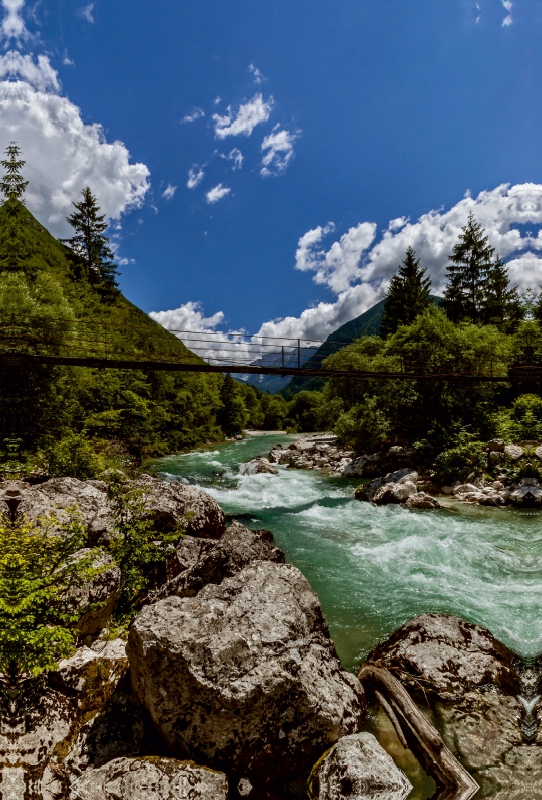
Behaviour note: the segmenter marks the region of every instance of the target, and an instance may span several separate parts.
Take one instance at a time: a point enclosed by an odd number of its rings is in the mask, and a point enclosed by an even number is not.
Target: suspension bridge
[[[463,354],[447,354],[444,359],[429,347],[422,347],[388,350],[386,369],[377,370],[354,366],[356,361],[366,362],[367,358],[356,358],[354,342],[339,342],[252,335],[244,333],[199,332],[161,328],[162,337],[149,337],[149,328],[133,326],[123,329],[84,320],[37,319],[0,321],[0,363],[7,366],[42,365],[152,371],[156,370],[191,373],[227,373],[237,375],[263,375],[354,379],[358,380],[508,382],[542,383],[542,361],[535,358],[474,357]],[[346,348],[352,350],[351,366],[345,369],[333,368],[325,363],[326,357]],[[179,340],[186,346],[180,348]]]

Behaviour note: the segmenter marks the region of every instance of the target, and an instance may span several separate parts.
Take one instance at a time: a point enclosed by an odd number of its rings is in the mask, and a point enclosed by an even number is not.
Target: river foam
[[[184,455],[155,460],[151,467],[171,480],[182,478],[212,494],[230,516],[238,516],[248,527],[271,529],[277,545],[285,550],[288,561],[300,568],[318,593],[341,658],[346,665],[353,668],[376,643],[412,617],[427,611],[453,613],[489,628],[495,636],[528,660],[542,652],[542,515],[511,510],[473,508],[453,503],[442,511],[411,511],[399,506],[375,506],[352,499],[356,482],[330,477],[314,471],[297,471],[279,467],[279,475],[239,475],[239,464],[258,455],[265,455],[275,442],[289,443],[293,438],[275,435],[255,437]]]

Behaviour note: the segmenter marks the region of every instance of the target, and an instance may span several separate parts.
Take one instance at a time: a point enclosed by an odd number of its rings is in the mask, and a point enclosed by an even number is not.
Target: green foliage
[[[511,408],[503,409],[496,413],[493,420],[497,434],[506,441],[510,442],[526,440],[542,441],[542,398],[538,395],[530,393],[521,395],[513,401]]]
[[[288,408],[288,404],[284,398],[280,395],[274,395],[264,394],[261,399],[261,405],[264,415],[263,429],[268,430],[284,430],[287,426]]]
[[[485,443],[478,441],[464,429],[460,429],[455,446],[445,450],[439,454],[434,463],[435,472],[444,481],[455,479],[465,480],[472,473],[483,472],[487,466],[487,455]]]
[[[449,447],[458,427],[470,427],[481,440],[494,434],[490,415],[497,411],[502,388],[497,384],[467,384],[462,382],[353,380],[331,378],[324,392],[324,408],[335,408],[338,415],[334,421],[336,431],[350,444],[363,451],[392,443],[412,446],[415,442],[425,440],[438,452]],[[409,365],[409,359],[418,370],[422,352],[427,369],[449,363],[451,367],[459,361],[467,368],[475,368],[481,362],[495,361],[494,374],[506,374],[506,362],[511,358],[512,339],[492,326],[482,326],[465,323],[455,324],[438,308],[430,307],[409,326],[402,326],[384,341],[376,337],[367,337],[340,351],[325,362],[331,369],[392,372]]]
[[[494,249],[488,244],[488,238],[471,213],[453,250],[448,268],[448,281],[442,306],[453,322],[469,321],[475,323],[493,324],[503,331],[512,331],[516,328],[524,313],[516,287],[510,287],[507,267],[498,256],[494,257]]]
[[[411,324],[419,314],[424,312],[431,305],[430,294],[431,280],[425,276],[426,270],[420,268],[420,262],[415,257],[415,253],[412,247],[408,247],[405,258],[399,268],[397,274],[392,277],[385,299],[385,303],[381,323],[381,335],[385,336],[395,333],[399,326]]]
[[[288,428],[293,429],[298,432],[314,432],[321,429],[323,404],[323,396],[321,392],[315,391],[302,391],[292,397],[291,401],[288,405]]]
[[[0,190],[3,194],[6,200],[21,200],[24,193],[28,185],[21,174],[21,170],[24,166],[26,162],[20,158],[21,151],[14,141],[6,149],[7,158],[0,162],[6,173],[0,183]]]
[[[114,254],[109,246],[109,238],[104,235],[104,231],[108,228],[108,224],[105,220],[105,215],[99,213],[100,209],[96,199],[88,186],[82,191],[83,200],[78,203],[73,203],[76,211],[66,218],[75,231],[74,235],[69,239],[62,240],[72,249],[75,255],[74,264],[77,279],[84,276],[86,280],[97,286],[102,296],[111,300],[113,290],[118,285],[116,280],[117,268],[114,262]]]
[[[135,604],[152,582],[153,567],[162,562],[173,545],[177,543],[186,530],[185,525],[179,524],[176,529],[165,535],[158,541],[149,513],[146,489],[135,487],[127,480],[122,472],[112,470],[107,477],[108,486],[107,495],[112,511],[114,536],[110,547],[110,551],[122,573],[122,592],[119,601],[117,615],[120,621],[128,621],[133,614]]]
[[[248,416],[246,406],[243,400],[242,391],[238,383],[228,373],[224,378],[220,391],[220,407],[217,416],[217,420],[224,433],[229,437],[242,432],[248,420]]]
[[[489,246],[488,239],[483,230],[471,212],[466,226],[462,230],[459,240],[454,247],[447,270],[448,274],[448,284],[446,288],[443,305],[450,319],[456,322],[467,320],[474,323],[481,321],[485,302],[485,286],[487,277],[491,267],[494,250]]]
[[[87,609],[76,608],[73,591],[99,573],[99,568],[94,567],[95,553],[91,550],[80,556],[75,555],[84,545],[86,532],[79,516],[73,508],[66,519],[60,520],[53,513],[36,521],[20,520],[14,524],[0,523],[0,671],[14,675],[23,673],[37,675],[47,670],[55,669],[59,660],[70,655],[74,648],[77,634],[74,624]]]
[[[47,450],[38,452],[38,462],[41,468],[45,470],[50,476],[68,476],[83,480],[96,478],[108,465],[102,454],[96,452],[96,443],[90,440],[82,433],[71,432],[57,441],[53,442]]]

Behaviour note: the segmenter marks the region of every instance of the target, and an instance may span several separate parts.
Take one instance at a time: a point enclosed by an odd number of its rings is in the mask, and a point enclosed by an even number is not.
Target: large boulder
[[[195,759],[260,784],[296,775],[314,763],[315,758],[344,735],[356,731],[365,714],[365,698],[360,682],[341,668],[317,596],[299,570],[290,565],[261,562],[247,567],[219,585],[206,585],[195,598],[170,597],[144,608],[131,627],[127,650],[131,669],[133,690],[174,754]]]
[[[485,628],[465,621],[458,617],[438,614],[423,614],[409,622],[397,631],[385,642],[378,645],[368,657],[369,661],[391,669],[394,675],[417,691],[424,690],[446,700],[460,699],[465,692],[490,685],[506,694],[517,695],[519,691],[514,654]]]
[[[17,510],[19,514],[25,514],[29,519],[34,520],[54,510],[60,518],[66,517],[66,510],[77,506],[81,514],[89,535],[89,541],[93,544],[99,543],[111,530],[112,524],[107,496],[105,490],[98,488],[90,482],[68,477],[51,479],[41,484],[27,488],[23,493],[22,499]]]
[[[408,497],[404,504],[409,508],[418,509],[437,509],[442,508],[441,503],[435,498],[424,492],[418,492]]]
[[[240,465],[239,472],[242,475],[269,474],[278,475],[278,469],[270,463],[268,459],[263,457],[258,457]]]
[[[96,634],[105,627],[113,612],[121,591],[122,572],[110,555],[102,551],[89,549],[83,549],[71,556],[74,561],[86,559],[92,555],[91,567],[96,570],[96,574],[79,584],[73,584],[67,594],[67,599],[73,603],[76,608],[84,612],[76,625],[82,637]]]
[[[169,758],[149,756],[132,758],[117,758],[97,769],[86,770],[78,779],[72,779],[69,794],[70,800],[152,800],[226,800],[228,796],[228,781],[226,775],[195,764],[191,761],[180,761]]]
[[[509,461],[515,462],[521,459],[524,455],[524,451],[520,446],[516,445],[509,445],[504,447],[504,451],[505,455],[511,460]]]
[[[519,486],[510,493],[508,499],[511,503],[517,506],[532,507],[542,506],[542,489],[539,484],[535,479],[522,479]]]
[[[404,800],[412,790],[412,786],[402,771],[398,769],[390,755],[384,750],[373,735],[365,732],[342,737],[314,766],[309,781],[309,800]]]
[[[400,484],[411,483],[416,486],[418,478],[418,474],[409,468],[404,468],[371,481],[365,485],[361,486],[356,490],[355,495],[356,499],[363,501],[373,501],[376,494],[381,488],[388,484]]]
[[[225,516],[223,511],[214,498],[205,492],[195,487],[189,486],[178,481],[166,481],[150,475],[142,475],[134,484],[147,492],[147,501],[150,508],[149,516],[153,521],[157,532],[167,532],[173,530],[179,521],[188,516],[186,534],[203,538],[218,539],[222,536],[226,528]]]
[[[373,495],[372,500],[375,504],[380,505],[393,503],[394,504],[403,503],[411,497],[416,495],[418,491],[416,484],[408,480],[402,483],[388,483],[378,489]]]
[[[173,558],[177,565],[176,576],[150,595],[149,600],[154,602],[169,596],[188,597],[195,596],[206,584],[219,584],[226,578],[231,577],[253,562],[268,561],[284,564],[285,558],[283,551],[275,547],[268,541],[266,532],[253,532],[235,520],[219,541],[214,542],[186,537],[181,541]]]
[[[342,475],[345,477],[364,477],[369,474],[374,474],[374,471],[381,459],[381,455],[377,453],[370,455],[365,455],[353,460],[343,468]]]

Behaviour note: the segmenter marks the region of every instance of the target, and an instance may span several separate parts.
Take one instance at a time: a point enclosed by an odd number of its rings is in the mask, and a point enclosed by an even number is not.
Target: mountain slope
[[[0,364],[0,434],[3,438],[17,436],[28,451],[49,450],[80,435],[95,442],[98,450],[113,447],[137,457],[183,450],[222,437],[215,418],[220,405],[219,390],[224,378],[216,375],[174,373],[7,364]],[[184,344],[119,293],[106,303],[92,284],[75,277],[74,256],[71,250],[52,236],[23,205],[9,208],[7,203],[0,207],[0,333],[6,334],[7,325],[14,316],[20,316],[26,332],[34,333],[38,352],[44,335],[65,353],[103,355],[107,341],[107,353],[127,356],[158,355],[187,356],[189,352]]]
[[[303,367],[316,369],[321,368],[323,361],[330,355],[336,352],[346,345],[362,337],[379,335],[380,325],[385,303],[385,298],[358,317],[346,323],[330,334],[320,348],[304,363]],[[321,391],[325,385],[325,379],[319,378],[303,378],[295,376],[289,382],[280,392],[287,400],[302,390],[312,390]],[[431,300],[437,305],[441,302],[438,296],[431,296]]]

